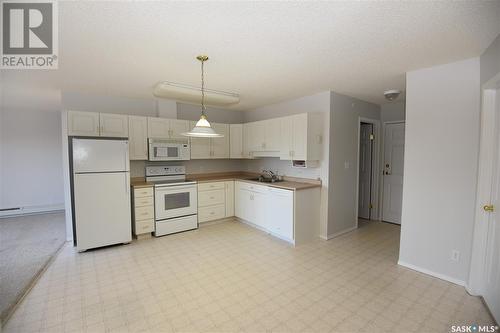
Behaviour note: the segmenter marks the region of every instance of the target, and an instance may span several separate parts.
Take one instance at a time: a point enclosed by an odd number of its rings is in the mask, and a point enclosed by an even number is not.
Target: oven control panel
[[[184,175],[185,173],[185,166],[146,166],[146,176],[158,176],[177,175]]]

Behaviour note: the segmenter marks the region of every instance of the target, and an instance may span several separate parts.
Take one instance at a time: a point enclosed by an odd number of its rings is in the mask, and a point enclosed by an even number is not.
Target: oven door
[[[184,216],[197,214],[197,187],[195,183],[190,185],[171,185],[155,188],[155,219],[160,220]]]

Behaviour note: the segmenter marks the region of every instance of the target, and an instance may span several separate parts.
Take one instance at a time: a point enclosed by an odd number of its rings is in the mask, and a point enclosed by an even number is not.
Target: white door
[[[252,127],[253,123],[247,123],[243,124],[243,157],[249,159],[253,158],[253,151],[251,147],[252,141],[252,133],[253,135]]]
[[[230,140],[230,158],[236,158],[234,159],[243,158],[243,125],[241,124],[230,124],[229,132]]]
[[[405,123],[387,123],[385,126],[384,145],[383,188],[383,196],[382,219],[384,221],[401,224],[402,200],[403,180],[405,129]]]
[[[216,132],[216,133],[224,135],[224,137],[218,138],[212,138],[211,141],[212,158],[229,158],[229,124],[212,123],[211,125]]]
[[[269,196],[266,209],[268,217],[268,226],[270,231],[278,236],[287,240],[292,241],[293,237],[294,222],[293,218],[294,210],[294,192],[290,190],[268,188]]]
[[[496,128],[494,136],[493,178],[491,184],[491,197],[489,202],[482,203],[485,214],[488,214],[488,238],[486,248],[485,291],[483,296],[492,314],[498,323],[500,320],[500,218],[499,214],[500,204],[500,146],[499,142],[500,138],[500,90],[496,90]]]
[[[292,116],[292,160],[307,160],[307,148],[308,122],[308,114],[301,114]]]
[[[148,117],[148,138],[169,138],[170,128],[170,119],[152,117]]]
[[[289,116],[290,117],[286,117],[280,118],[280,159],[285,160],[291,160],[292,158],[293,131],[293,117]]]
[[[259,122],[254,122],[252,128],[251,149],[254,151],[266,151],[265,132],[266,121],[257,121]]]
[[[68,111],[68,135],[73,136],[99,136],[99,126],[100,128],[99,119],[99,113],[93,112]]]
[[[252,197],[253,193],[248,190],[242,188],[236,184],[239,184],[236,181],[235,192],[235,216],[239,218],[249,222],[253,219],[252,216],[255,212],[253,212]]]
[[[264,122],[265,130],[265,151],[279,151],[280,143],[281,136],[280,119],[276,118],[277,119],[269,119]]]
[[[133,116],[129,116],[129,154],[130,160],[147,160],[148,156],[147,125],[147,117]]]
[[[120,172],[118,173],[105,173],[75,174],[74,179],[74,198],[76,243],[78,251],[115,244],[130,242],[132,233],[131,226],[130,185],[129,180],[130,176],[128,172]]]
[[[128,116],[124,115],[100,113],[100,136],[109,137],[128,137]]]
[[[170,119],[170,138],[177,139],[185,139],[187,138],[181,134],[187,132],[190,130],[189,125],[189,121],[187,120]]]
[[[225,217],[230,217],[235,215],[235,208],[234,204],[235,200],[235,195],[234,190],[235,186],[234,181],[226,181],[225,184]]]
[[[358,217],[366,219],[371,219],[371,189],[372,167],[372,146],[373,124],[363,123],[360,126],[360,136],[359,159],[359,179]]]
[[[72,139],[73,173],[111,172],[122,171],[129,171],[128,141],[126,140],[89,139]]]

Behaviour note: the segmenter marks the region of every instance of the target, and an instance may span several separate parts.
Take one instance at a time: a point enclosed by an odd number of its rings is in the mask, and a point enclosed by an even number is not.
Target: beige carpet
[[[0,219],[0,323],[4,322],[14,307],[30,286],[32,282],[45,267],[49,261],[65,242],[65,235],[64,212],[56,212],[58,213],[42,214]]]

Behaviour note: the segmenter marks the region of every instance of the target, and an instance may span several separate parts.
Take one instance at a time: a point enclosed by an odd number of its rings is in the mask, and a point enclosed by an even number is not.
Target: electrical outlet
[[[457,250],[452,250],[451,255],[451,260],[455,262],[458,262],[460,259],[460,252]]]
[[[350,167],[350,162],[349,161],[345,161],[344,163],[344,167],[345,169],[349,169]]]

